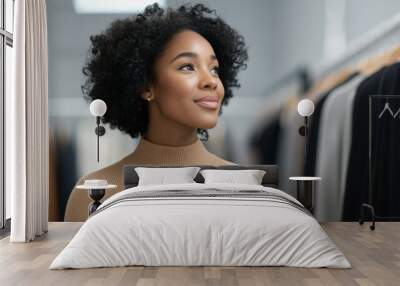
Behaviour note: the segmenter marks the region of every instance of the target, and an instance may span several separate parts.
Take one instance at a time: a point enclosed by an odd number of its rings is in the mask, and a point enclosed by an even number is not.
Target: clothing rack
[[[323,61],[322,64],[311,70],[312,78],[315,80],[319,80],[344,68],[357,63],[361,60],[367,58],[373,54],[376,54],[399,45],[400,31],[400,14],[398,14],[384,22],[360,37],[350,44],[345,52],[334,59]],[[370,226],[371,231],[375,229],[375,221],[381,218],[376,216],[374,207],[371,204],[371,198],[369,202],[361,204],[360,209],[360,218],[359,223],[362,224],[365,222],[365,211],[369,211],[372,224]],[[371,186],[369,186],[369,196],[371,196]],[[371,180],[371,173],[370,175],[369,174]]]
[[[288,84],[293,83],[299,84],[299,90],[302,94],[303,93],[309,89],[312,83],[311,82],[311,77],[308,68],[304,66],[300,66],[283,76],[279,79],[274,81],[275,82],[268,87],[267,87],[263,93],[266,97],[267,96],[274,94],[281,89],[287,86]]]
[[[368,56],[372,53],[375,53],[393,45],[399,44],[400,32],[400,13],[374,28],[350,44],[346,51],[335,59],[323,61],[321,65],[311,70],[312,78],[316,80],[320,79],[348,65]]]

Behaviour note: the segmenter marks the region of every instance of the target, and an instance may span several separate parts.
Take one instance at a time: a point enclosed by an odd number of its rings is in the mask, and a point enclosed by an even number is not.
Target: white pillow
[[[205,179],[205,183],[229,183],[244,184],[257,185],[261,185],[263,177],[266,172],[262,170],[251,170],[253,169],[246,170],[224,170],[207,169],[199,171]]]
[[[195,183],[194,179],[201,168],[197,167],[165,168],[156,168],[136,167],[135,170],[138,174],[139,178],[138,186],[152,185],[175,184],[191,183]]]

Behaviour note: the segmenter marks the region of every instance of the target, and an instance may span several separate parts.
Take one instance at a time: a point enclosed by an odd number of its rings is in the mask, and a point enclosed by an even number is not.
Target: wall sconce
[[[95,134],[97,135],[97,160],[99,163],[99,137],[104,135],[106,131],[104,127],[100,125],[100,118],[106,113],[107,107],[106,103],[103,100],[97,99],[90,104],[90,111],[93,116],[96,116],[96,122],[97,126],[95,130]]]
[[[305,160],[307,157],[307,149],[308,151],[307,144],[309,131],[308,122],[308,118],[313,114],[314,110],[314,106],[313,102],[309,99],[304,99],[298,102],[297,109],[299,115],[304,117],[304,125],[299,128],[299,133],[300,135],[305,137]]]

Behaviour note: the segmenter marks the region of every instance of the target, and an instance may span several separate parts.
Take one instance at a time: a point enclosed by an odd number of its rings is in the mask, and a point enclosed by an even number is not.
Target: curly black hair
[[[175,10],[171,8],[165,10],[160,8],[157,3],[146,7],[143,13],[137,14],[124,19],[115,20],[104,32],[90,37],[91,45],[86,63],[82,71],[87,78],[82,88],[84,98],[90,102],[96,99],[102,99],[107,105],[107,111],[102,119],[102,123],[109,123],[112,129],[117,128],[134,138],[147,133],[148,123],[148,103],[140,96],[148,87],[154,78],[154,63],[163,50],[174,35],[184,30],[191,30],[198,33],[208,40],[213,48],[219,62],[219,75],[225,89],[223,105],[226,105],[232,96],[232,87],[240,87],[237,77],[238,71],[246,68],[246,63],[248,56],[244,38],[228,25],[212,10],[201,4],[192,5],[186,4],[181,6]],[[203,129],[199,129],[198,133],[204,133]]]

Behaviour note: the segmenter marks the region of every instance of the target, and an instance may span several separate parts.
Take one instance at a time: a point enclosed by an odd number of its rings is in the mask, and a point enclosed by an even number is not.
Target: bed
[[[265,170],[260,185],[251,185],[232,183],[205,183],[202,175],[198,172],[193,183],[138,186],[139,177],[135,169],[140,166],[125,166],[123,171],[124,175],[124,191],[117,193],[103,202],[95,213],[91,215],[71,241],[52,262],[49,269],[112,267],[138,265],[151,266],[277,266],[348,268],[352,266],[315,219],[296,199],[278,189],[278,167],[273,165],[237,166],[197,166],[202,170]]]

